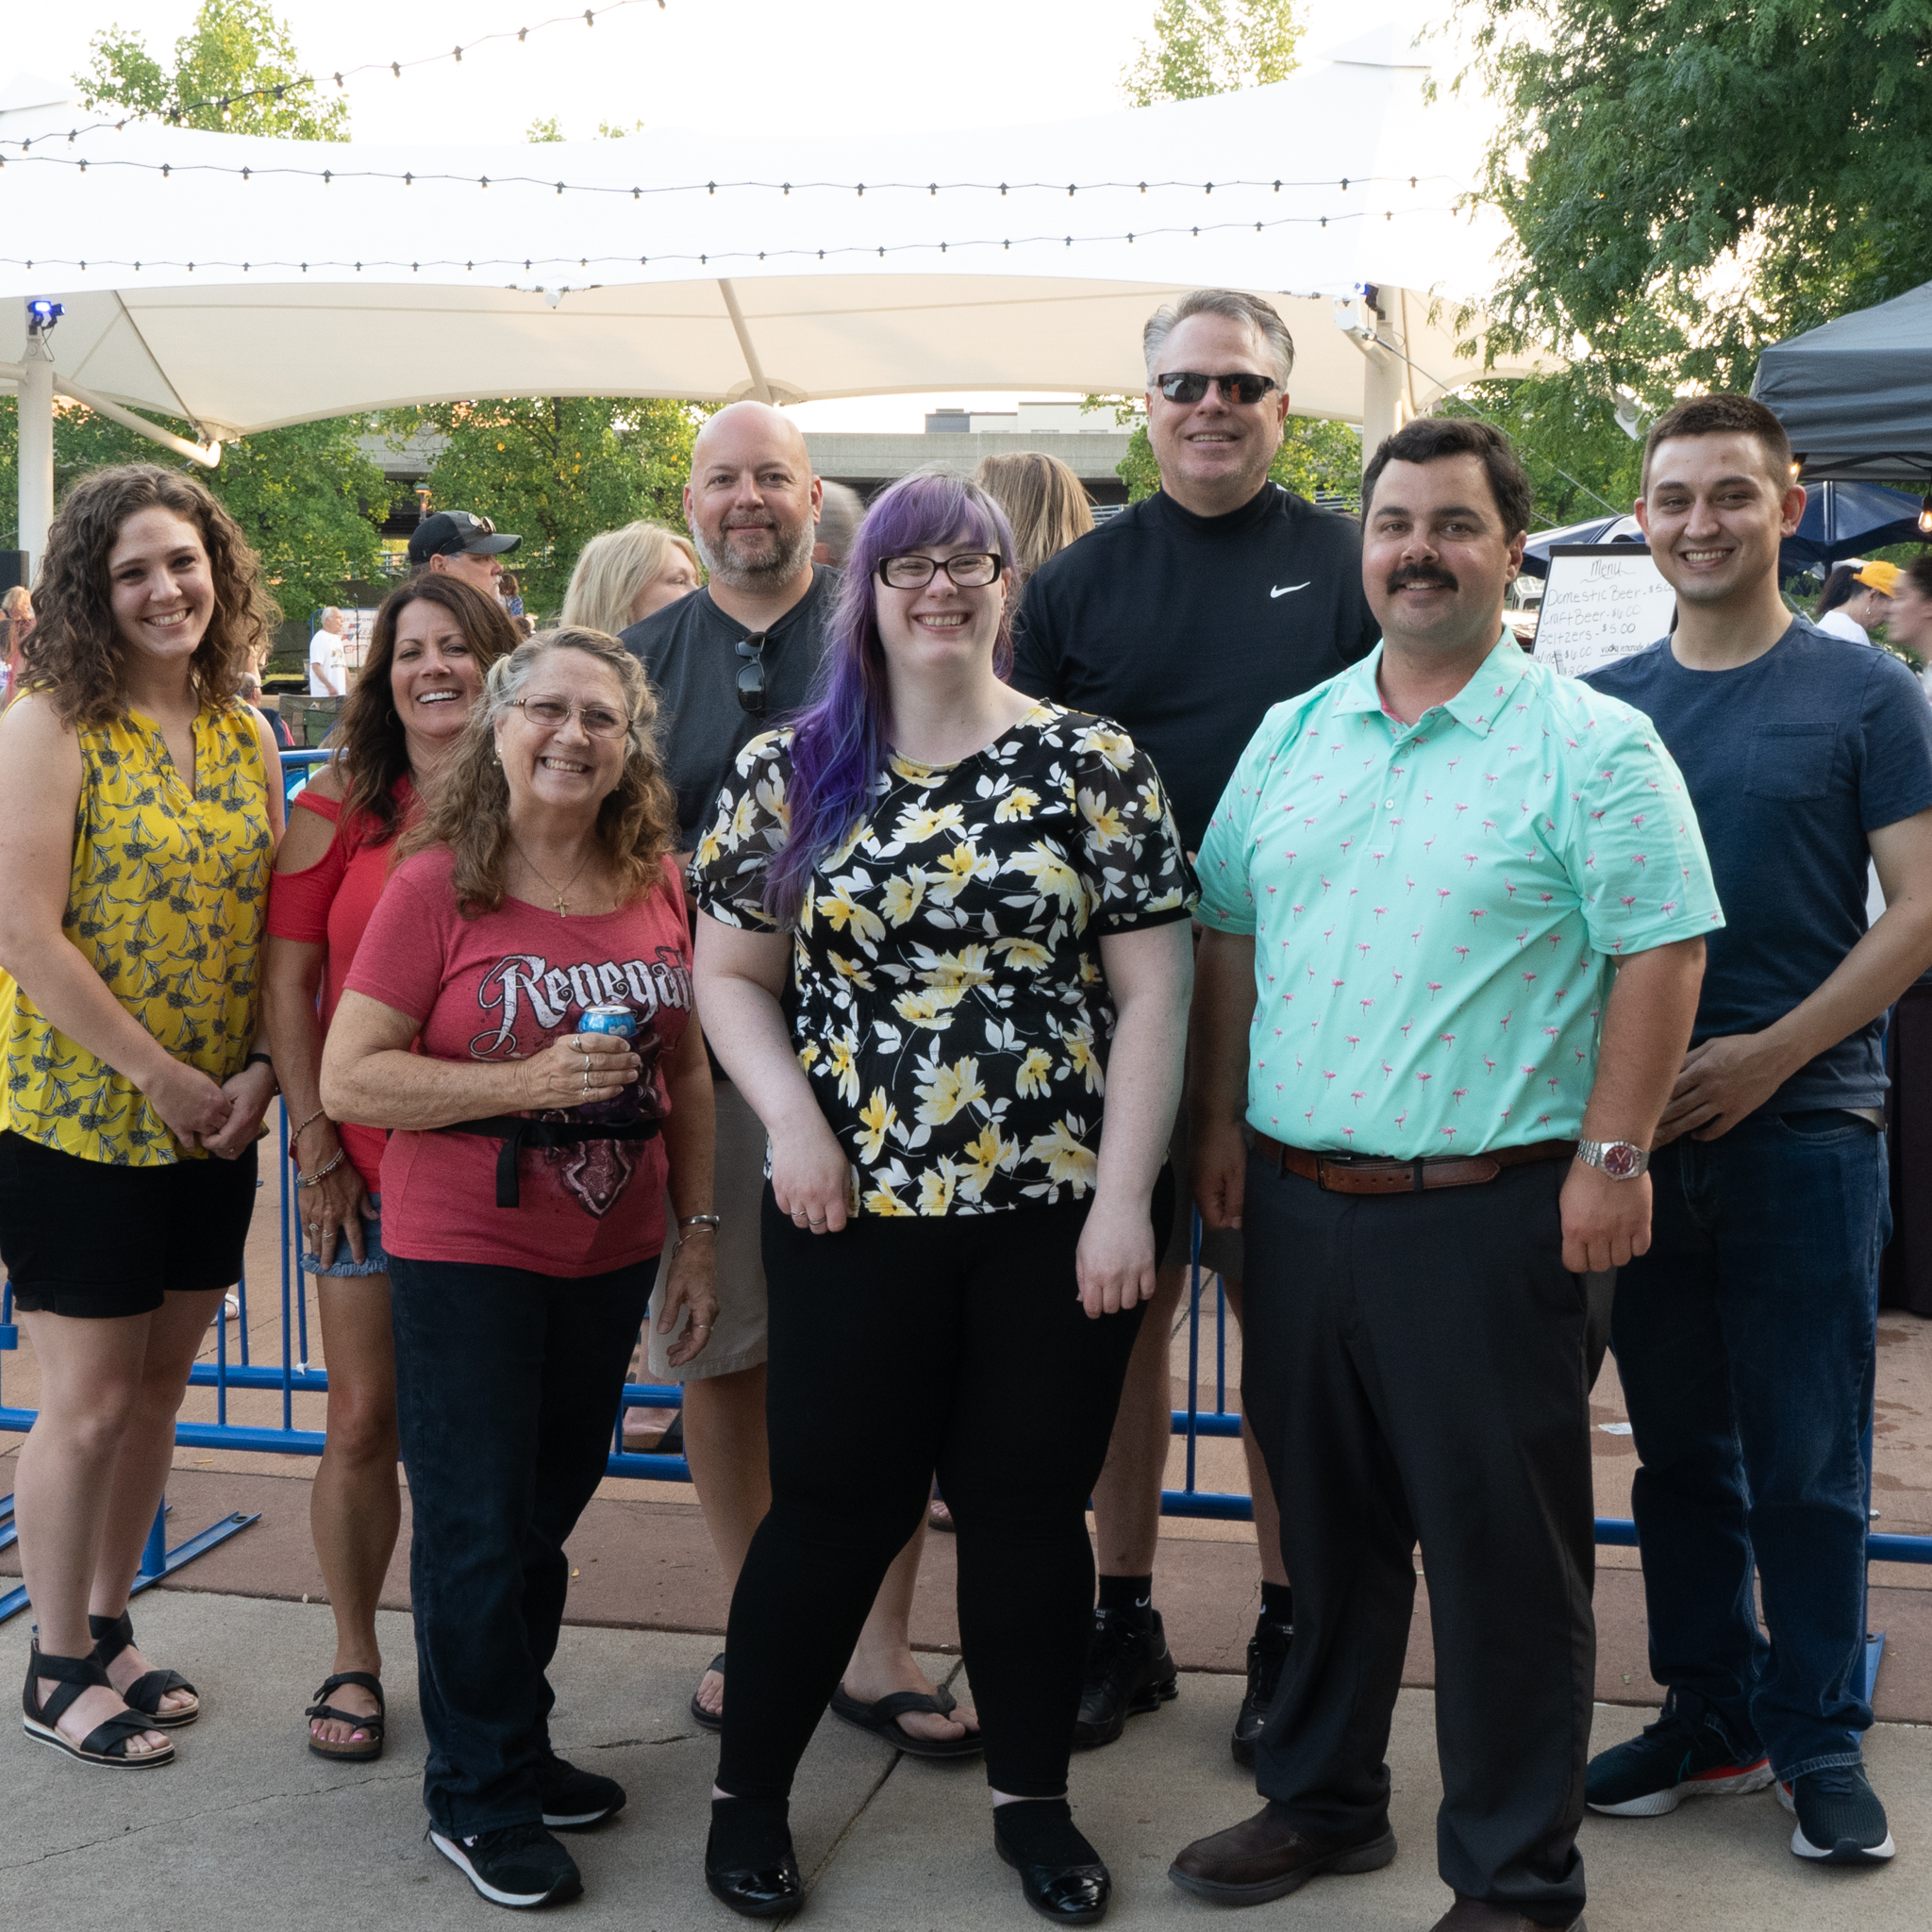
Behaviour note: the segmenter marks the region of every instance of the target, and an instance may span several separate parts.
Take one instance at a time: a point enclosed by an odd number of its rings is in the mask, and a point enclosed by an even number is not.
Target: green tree
[[[1354,502],[1358,495],[1361,462],[1359,431],[1346,424],[1291,416],[1286,423],[1283,443],[1269,470],[1270,478],[1310,499],[1318,492]],[[1128,485],[1129,501],[1140,501],[1159,488],[1159,472],[1141,407],[1126,399],[1107,399],[1117,402],[1117,420],[1134,428],[1128,450],[1116,471]]]
[[[1304,30],[1292,0],[1161,0],[1153,19],[1153,38],[1139,43],[1136,58],[1122,74],[1123,92],[1133,107],[1145,107],[1157,101],[1191,99],[1280,81],[1297,66],[1296,51]]]
[[[1932,280],[1932,5],[1924,0],[1462,0],[1475,47],[1474,72],[1504,108],[1488,159],[1487,192],[1510,219],[1516,256],[1493,308],[1507,330],[1590,356],[1596,384],[1627,383],[1657,408],[1680,385],[1746,388],[1762,345]]]
[[[1604,515],[1627,513],[1640,486],[1641,443],[1625,433],[1615,421],[1615,403],[1586,366],[1551,375],[1474,383],[1436,405],[1436,414],[1477,416],[1508,433],[1530,478],[1535,494],[1531,529],[1557,527]]]
[[[682,487],[689,474],[692,442],[708,408],[675,401],[597,398],[526,398],[475,401],[388,412],[389,433],[399,442],[425,426],[447,438],[427,478],[433,507],[469,508],[525,539],[512,562],[527,604],[556,612],[581,547],[591,536],[641,517],[679,524]]]
[[[92,66],[75,79],[84,105],[92,109],[127,108],[205,130],[328,141],[348,140],[348,104],[343,98],[325,99],[301,59],[289,28],[261,0],[205,0],[189,32],[175,42],[172,68],[151,54],[139,32],[116,25],[98,33],[92,43]]]
[[[58,408],[54,430],[57,497],[92,470],[118,462],[151,462],[194,475],[222,499],[261,558],[266,576],[285,617],[294,622],[340,596],[344,579],[373,575],[380,564],[379,525],[386,516],[391,488],[381,470],[362,450],[366,418],[331,419],[262,433],[226,444],[218,469],[208,472],[76,404]],[[17,405],[8,397],[0,402],[0,548],[17,544]],[[190,425],[163,421],[161,425],[192,437]]]

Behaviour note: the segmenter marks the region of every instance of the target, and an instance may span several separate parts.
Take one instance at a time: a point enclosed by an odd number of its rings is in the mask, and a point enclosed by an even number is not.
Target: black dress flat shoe
[[[727,1869],[714,1863],[708,1844],[706,1864],[706,1882],[712,1895],[736,1912],[748,1917],[769,1917],[797,1909],[805,1902],[805,1890],[795,1857],[789,1849],[777,1862],[751,1869]]]
[[[1018,1872],[1024,1899],[1041,1915],[1060,1925],[1094,1924],[1105,1916],[1110,1898],[1112,1882],[1107,1867],[1072,1822],[1070,1807],[1064,1799],[1004,1804],[993,1808],[995,1846],[1002,1860]]]

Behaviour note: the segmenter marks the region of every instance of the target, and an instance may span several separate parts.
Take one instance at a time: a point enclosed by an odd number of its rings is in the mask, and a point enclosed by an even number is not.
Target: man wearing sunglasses
[[[680,848],[688,858],[712,822],[718,796],[742,746],[804,704],[824,650],[824,630],[843,574],[812,558],[824,500],[800,431],[780,410],[749,399],[723,408],[699,430],[683,500],[687,524],[709,582],[621,633],[621,641],[641,659],[658,694],[665,773],[676,793]],[[765,1404],[767,1317],[758,1228],[767,1136],[756,1114],[714,1064],[718,1143],[713,1197],[718,1213],[718,1314],[705,1353],[683,1370],[671,1366],[654,1296],[648,1340],[651,1380],[684,1384],[683,1437],[702,1507],[730,1587],[770,1500]],[[891,1723],[905,1747],[939,1756],[966,1740],[968,1726],[938,1711],[910,1651],[907,1626],[920,1552],[917,1539],[890,1573],[843,1688],[864,1706],[910,1694],[919,1704]],[[721,1654],[691,1698],[691,1716],[709,1730],[721,1726],[724,1657]]]
[[[1201,290],[1156,311],[1143,329],[1149,435],[1160,470],[1160,490],[1049,559],[1029,582],[1016,631],[1018,688],[1117,721],[1150,753],[1170,793],[1188,849],[1197,850],[1221,791],[1269,707],[1307,691],[1368,654],[1380,633],[1362,591],[1360,529],[1269,480],[1288,411],[1293,341],[1274,307],[1240,291]],[[1130,1713],[1152,1710],[1175,1694],[1177,1674],[1150,1596],[1172,1413],[1166,1341],[1189,1267],[1191,1215],[1179,1215],[1122,1400],[1106,1468],[1094,1493],[1100,1599],[1076,1740],[1089,1746],[1114,1741]],[[1262,1569],[1262,1605],[1249,1653],[1249,1683],[1231,1742],[1236,1760],[1248,1764],[1287,1655],[1293,1612],[1266,1467],[1244,1430]],[[1238,1320],[1243,1258],[1240,1230],[1203,1233],[1202,1273],[1219,1273]],[[1190,1168],[1182,1110],[1170,1156],[1183,1182]]]

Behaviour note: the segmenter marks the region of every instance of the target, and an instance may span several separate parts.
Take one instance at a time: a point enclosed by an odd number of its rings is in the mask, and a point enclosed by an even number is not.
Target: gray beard
[[[770,561],[755,565],[741,563],[727,543],[714,548],[694,523],[689,525],[692,541],[709,575],[732,589],[749,593],[768,592],[798,576],[809,564],[816,539],[815,525],[807,520],[790,543],[781,543]]]

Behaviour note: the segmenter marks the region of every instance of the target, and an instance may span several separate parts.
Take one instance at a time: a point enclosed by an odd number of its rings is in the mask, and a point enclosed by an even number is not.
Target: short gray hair
[[[1161,306],[1148,320],[1143,328],[1143,348],[1149,383],[1156,375],[1156,362],[1171,332],[1182,322],[1207,313],[1251,326],[1262,336],[1275,366],[1274,374],[1285,391],[1291,375],[1295,353],[1291,335],[1276,309],[1268,302],[1246,292],[1224,289],[1204,289],[1191,291],[1177,302]]]
[[[817,541],[827,545],[833,554],[832,562],[842,565],[865,509],[864,502],[856,490],[835,481],[822,480],[822,502],[817,525]]]

